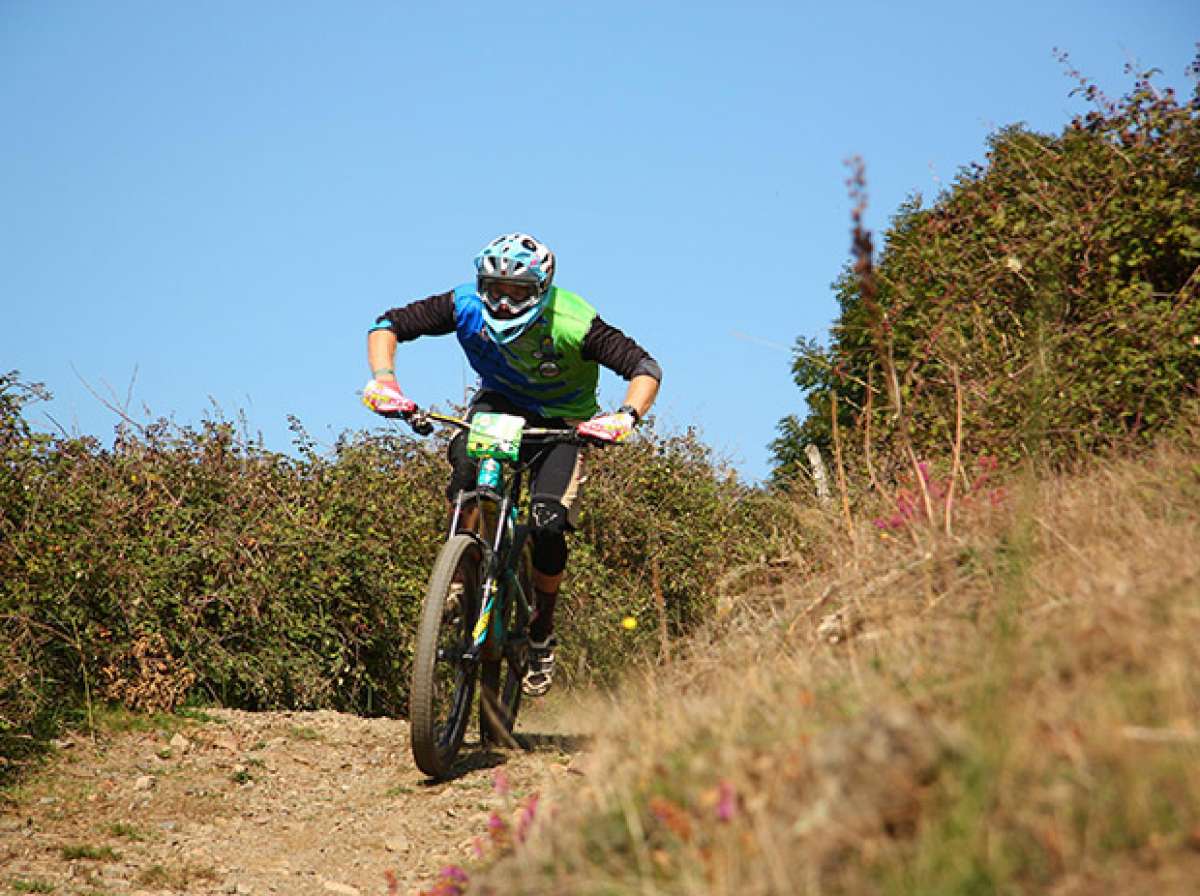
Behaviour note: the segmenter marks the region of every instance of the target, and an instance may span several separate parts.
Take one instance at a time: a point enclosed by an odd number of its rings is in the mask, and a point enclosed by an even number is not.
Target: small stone
[[[152,789],[155,785],[155,778],[149,775],[145,775],[137,778],[134,783],[134,789],[137,791],[144,791]]]
[[[385,848],[390,852],[397,852],[395,853],[406,852],[409,848],[409,842],[404,836],[395,836],[384,841]]]
[[[181,733],[176,733],[170,740],[169,745],[173,750],[177,750],[182,754],[187,752],[191,746],[191,742]]]
[[[355,887],[333,881],[325,880],[323,884],[324,889],[328,892],[339,894],[342,896],[360,896],[360,891]]]

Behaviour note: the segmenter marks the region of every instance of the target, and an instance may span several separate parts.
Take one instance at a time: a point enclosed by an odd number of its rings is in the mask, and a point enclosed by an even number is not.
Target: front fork
[[[519,548],[514,542],[513,501],[511,491],[502,497],[492,534],[492,543],[487,553],[487,566],[482,586],[479,613],[472,631],[472,643],[463,659],[474,662],[482,658],[497,660],[509,636],[505,628],[505,613],[495,612],[505,590],[508,599],[519,600],[528,618],[531,611],[528,595],[524,594],[517,575],[506,561],[508,553]],[[461,492],[457,498],[451,523],[451,531],[455,531],[463,512],[463,497]],[[484,516],[483,507],[478,507],[479,516]]]

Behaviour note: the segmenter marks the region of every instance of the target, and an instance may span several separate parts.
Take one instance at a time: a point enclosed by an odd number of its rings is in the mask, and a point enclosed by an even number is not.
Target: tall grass
[[[516,851],[476,877],[477,891],[536,894],[1045,893],[1192,892],[1200,860],[1200,454],[1195,438],[1140,460],[1111,460],[1073,476],[1008,482],[1004,499],[960,506],[952,538],[939,522],[912,519],[900,530],[875,526],[885,508],[859,513],[851,536],[841,520],[812,509],[797,509],[797,565],[783,584],[749,591],[729,617],[666,668],[647,670],[587,714],[603,720],[600,753],[588,762],[588,774],[548,800],[540,828]]]

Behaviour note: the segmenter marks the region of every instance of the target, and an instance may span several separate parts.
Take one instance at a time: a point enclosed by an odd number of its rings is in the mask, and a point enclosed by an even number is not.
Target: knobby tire
[[[433,779],[449,776],[464,737],[473,706],[477,665],[460,659],[471,645],[471,634],[478,612],[484,550],[472,535],[458,534],[449,538],[440,551],[429,579],[416,638],[410,694],[410,721],[413,756],[418,768]],[[463,588],[455,608],[450,598],[455,572],[461,569]]]

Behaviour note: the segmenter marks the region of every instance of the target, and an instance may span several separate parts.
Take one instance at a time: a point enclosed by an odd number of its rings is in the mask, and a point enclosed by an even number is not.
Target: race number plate
[[[515,461],[518,457],[525,421],[522,417],[495,413],[476,413],[472,419],[467,441],[467,453],[472,458],[494,458],[498,460]]]

